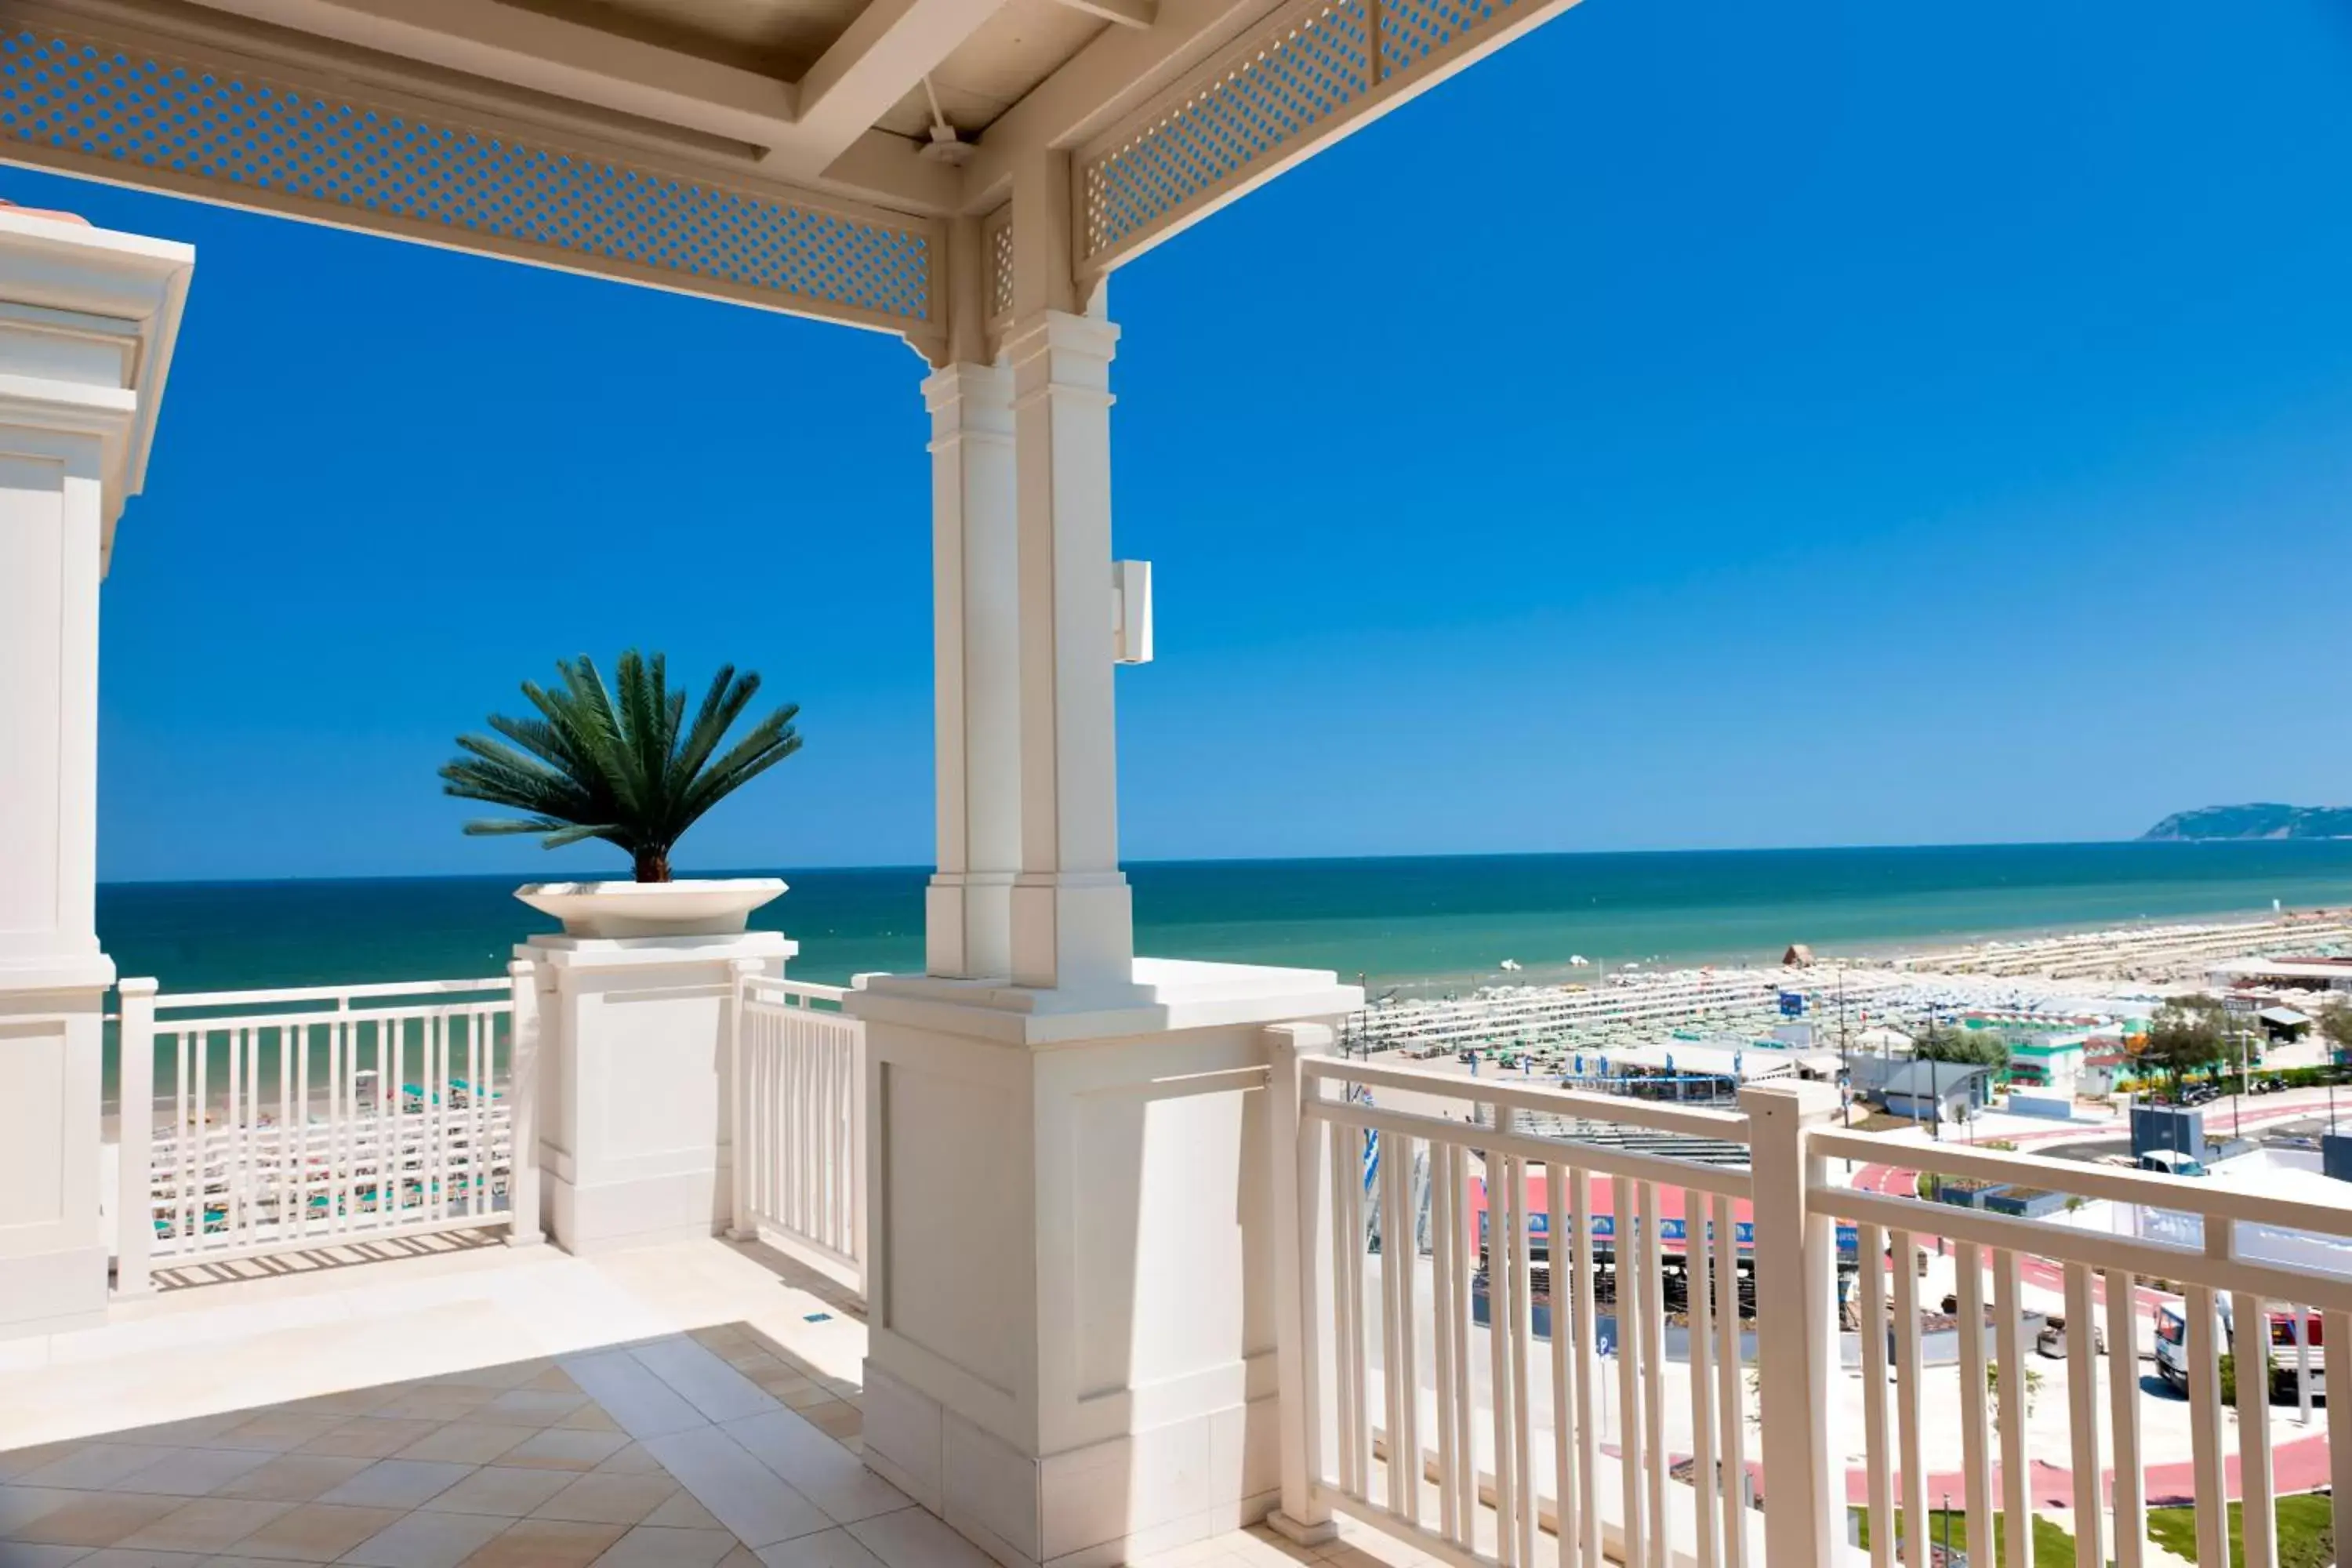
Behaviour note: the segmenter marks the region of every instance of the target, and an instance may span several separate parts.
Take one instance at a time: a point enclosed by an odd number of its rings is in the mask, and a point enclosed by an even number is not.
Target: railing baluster
[[[1333,1163],[1336,1323],[1339,1330],[1343,1489],[1358,1497],[1369,1496],[1370,1450],[1362,1330],[1364,1231],[1361,1197],[1366,1134],[1349,1127],[1340,1137]]]
[[[1722,1485],[1715,1447],[1711,1252],[1706,1194],[1693,1187],[1683,1191],[1690,1411],[1694,1442],[1692,1493],[1696,1553],[1698,1568],[1719,1568],[1718,1531],[1715,1510],[1708,1506],[1709,1489]]]
[[[1575,1377],[1574,1442],[1577,1453],[1579,1543],[1578,1568],[1601,1568],[1603,1542],[1599,1480],[1600,1430],[1594,1404],[1601,1394],[1594,1281],[1595,1267],[1590,1172],[1574,1167],[1570,1172],[1570,1256],[1572,1278]]]
[[[2219,1382],[2218,1314],[2214,1293],[2209,1289],[2192,1286],[2185,1293],[2187,1372],[2189,1383],[2192,1458],[2192,1492],[2197,1498],[2225,1498],[2221,1406]],[[2224,1510],[2216,1506],[2196,1510],[2197,1560],[2201,1568],[2230,1568]],[[2205,1222],[2209,1238],[2216,1222]]]
[[[2085,1264],[2067,1263],[2064,1273],[2070,1415],[2077,1568],[2104,1568],[2106,1559],[2103,1547],[2099,1409],[2096,1344],[2097,1333],[2091,1271]]]
[[[201,1055],[194,1067],[192,1082],[191,1030],[183,1026],[173,1032],[175,1060],[175,1089],[173,1127],[175,1212],[172,1252],[186,1251],[199,1222],[200,1202],[193,1197],[199,1166],[191,1129],[192,1100],[201,1105]]]
[[[1386,1486],[1389,1506],[1411,1518],[1417,1518],[1419,1462],[1413,1433],[1411,1330],[1405,1304],[1412,1289],[1409,1229],[1404,1215],[1402,1171],[1409,1170],[1409,1141],[1385,1134],[1381,1140],[1379,1176],[1382,1360],[1387,1458]]]
[[[1642,1468],[1645,1459],[1638,1345],[1643,1298],[1647,1277],[1639,1261],[1639,1183],[1618,1175],[1611,1183],[1614,1226],[1612,1258],[1615,1289],[1615,1343],[1618,1364],[1619,1406],[1619,1455],[1622,1500],[1621,1560],[1630,1568],[1645,1568],[1649,1561]]]
[[[2334,1539],[2339,1542],[2352,1542],[2352,1394],[2338,1395],[2352,1381],[2352,1312],[2330,1310],[2322,1318],[2320,1339],[2324,1361],[2327,1363],[2326,1431],[2330,1468],[2331,1512]]]
[[[1986,1345],[1983,1259],[1980,1248],[1973,1243],[1957,1243],[1953,1249],[1957,1276],[1964,1509],[1968,1541],[1972,1547],[1993,1541],[1995,1510],[1988,1389],[1983,1369],[1989,1364]]]
[[[1487,1200],[1486,1254],[1493,1458],[1497,1529],[1496,1557],[1506,1568],[1518,1568],[1514,1422],[1516,1384],[1512,1355],[1511,1268],[1516,1254],[1514,1213],[1520,1194],[1513,1191],[1517,1176],[1507,1158],[1490,1148],[1486,1156]],[[1494,1110],[1498,1131],[1508,1131],[1515,1113],[1499,1106]]]
[[[1893,1234],[1893,1273],[1894,1333],[1902,1512],[1900,1524],[1901,1555],[1906,1568],[1927,1568],[1929,1530],[1921,1423],[1921,1335],[1917,1300],[1917,1252],[1910,1233],[1898,1230]]]
[[[2032,1568],[2033,1550],[2031,1520],[2030,1476],[2025,1449],[2028,1395],[2022,1344],[2022,1299],[2021,1262],[2013,1250],[2000,1247],[1991,1253],[1994,1290],[1996,1356],[1999,1370],[1998,1420],[2001,1461],[2003,1525],[2002,1568]]]
[[[1640,1261],[1643,1282],[1643,1309],[1639,1318],[1644,1431],[1643,1470],[1647,1491],[1648,1563],[1654,1568],[1666,1568],[1672,1554],[1672,1528],[1666,1506],[1666,1489],[1671,1455],[1665,1439],[1664,1368],[1664,1232],[1661,1191],[1656,1183],[1640,1183],[1641,1216]]]
[[[1454,1297],[1454,1458],[1463,1545],[1474,1544],[1477,1537],[1477,1440],[1474,1421],[1477,1415],[1477,1394],[1470,1376],[1470,1295],[1477,1270],[1477,1231],[1470,1223],[1470,1146],[1446,1145],[1454,1190],[1454,1280],[1448,1288]]]
[[[1456,1315],[1463,1310],[1458,1287],[1458,1210],[1452,1145],[1433,1141],[1431,1147],[1432,1191],[1433,1373],[1438,1469],[1439,1529],[1447,1540],[1464,1544],[1463,1521],[1475,1511],[1475,1496],[1465,1511],[1459,1476],[1459,1455],[1456,1443],[1457,1405],[1465,1393],[1456,1382],[1454,1353]]]
[[[1574,1568],[1580,1531],[1578,1470],[1573,1416],[1577,1378],[1576,1324],[1572,1319],[1569,1237],[1572,1235],[1566,1168],[1557,1158],[1545,1164],[1547,1230],[1546,1256],[1549,1322],[1550,1402],[1554,1454],[1555,1521],[1558,1568]]]
[[[1865,1223],[1857,1226],[1857,1252],[1867,1489],[1865,1512],[1873,1568],[1892,1568],[1896,1544],[1894,1511],[1894,1479],[1895,1466],[1889,1440],[1887,1403],[1889,1319],[1887,1301],[1886,1236],[1882,1226]]]
[[[1730,1197],[1718,1195],[1714,1199],[1716,1320],[1720,1349],[1717,1361],[1719,1451],[1722,1482],[1718,1489],[1726,1568],[1745,1568],[1748,1561],[1747,1510],[1746,1405],[1742,1365],[1736,1212]]]
[[[2274,1509],[2274,1479],[2269,1415],[2272,1387],[2268,1304],[2263,1297],[2248,1289],[2232,1292],[2233,1350],[2242,1510],[2242,1568],[2277,1568]]]
[[[2109,1351],[2110,1421],[2114,1458],[2114,1557],[2118,1568],[2144,1568],[2147,1529],[2140,1435],[2140,1403],[2135,1279],[2129,1273],[2112,1269],[2103,1273]]]

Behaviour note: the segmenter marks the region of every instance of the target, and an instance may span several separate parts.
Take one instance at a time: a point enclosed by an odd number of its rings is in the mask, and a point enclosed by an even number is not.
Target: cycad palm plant
[[[551,690],[526,680],[520,689],[541,716],[522,719],[491,715],[488,725],[511,745],[481,734],[462,734],[456,742],[465,753],[439,770],[447,795],[516,808],[529,816],[471,821],[463,829],[468,835],[544,834],[544,848],[600,837],[629,852],[639,882],[669,881],[669,855],[683,832],[721,799],[800,748],[794,703],[770,713],[721,755],[718,747],[760,689],[760,676],[724,666],[715,676],[689,727],[686,722],[686,694],[667,689],[664,656],[643,657],[634,648],[620,657],[617,699],[587,656],[557,663],[562,685]]]

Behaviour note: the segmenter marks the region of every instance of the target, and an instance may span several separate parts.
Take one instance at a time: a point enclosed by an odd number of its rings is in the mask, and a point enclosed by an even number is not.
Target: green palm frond
[[[524,681],[520,689],[536,717],[491,716],[486,722],[496,737],[467,733],[457,738],[460,754],[439,770],[446,795],[511,808],[526,816],[470,821],[463,830],[469,835],[536,834],[549,849],[595,837],[630,852],[640,880],[667,880],[669,853],[684,831],[726,796],[799,749],[796,704],[788,704],[761,719],[722,754],[719,749],[761,688],[758,674],[721,667],[687,724],[687,693],[669,689],[665,658],[631,649],[617,660],[614,689],[587,656],[558,662],[555,687]]]

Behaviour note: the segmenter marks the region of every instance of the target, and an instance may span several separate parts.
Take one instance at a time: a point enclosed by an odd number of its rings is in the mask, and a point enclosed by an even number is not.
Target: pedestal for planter
[[[779,932],[746,931],[748,914],[786,890],[782,880],[742,880],[535,885],[518,891],[524,902],[563,920],[566,931],[519,944],[517,957],[533,965],[539,1003],[538,1100],[545,1225],[557,1243],[575,1254],[712,1235],[731,1213],[730,1039],[737,978],[746,965],[779,976],[798,946]]]
[[[1006,1565],[1112,1563],[1253,1521],[1273,1506],[1279,1483],[1266,1025],[1287,1021],[1335,1022],[1361,1005],[1361,992],[1325,972],[1137,959],[1131,984],[1088,995],[935,977],[870,976],[845,1005],[866,1022],[870,1245],[864,1451],[868,1463]]]

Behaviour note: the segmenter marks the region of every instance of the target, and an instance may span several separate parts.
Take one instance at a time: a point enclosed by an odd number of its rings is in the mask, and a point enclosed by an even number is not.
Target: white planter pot
[[[600,939],[734,935],[745,931],[749,914],[785,892],[787,884],[778,878],[677,880],[665,883],[614,881],[531,884],[519,888],[516,896],[527,905],[562,920],[567,936]]]

